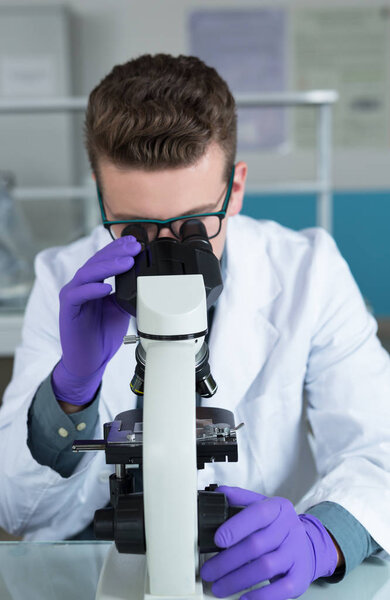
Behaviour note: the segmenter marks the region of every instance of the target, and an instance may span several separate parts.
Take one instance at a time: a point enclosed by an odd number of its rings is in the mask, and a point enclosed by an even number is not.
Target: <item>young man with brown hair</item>
[[[202,404],[230,409],[246,428],[239,441],[239,463],[213,463],[198,475],[199,489],[217,480],[231,503],[247,507],[220,528],[215,539],[222,551],[203,565],[201,577],[213,583],[213,592],[222,598],[269,579],[270,585],[244,594],[252,600],[280,600],[301,595],[315,578],[326,577],[335,583],[372,552],[390,551],[390,527],[387,517],[390,483],[389,417],[390,361],[376,337],[376,323],[367,311],[347,266],[329,235],[317,228],[294,232],[269,221],[257,221],[240,215],[248,166],[236,158],[236,114],[233,96],[217,72],[194,57],[147,54],[115,68],[90,94],[86,118],[86,144],[96,182],[104,226],[97,227],[89,236],[66,247],[46,250],[36,258],[36,280],[26,312],[22,344],[16,351],[14,377],[5,394],[0,420],[3,457],[0,497],[0,522],[5,528],[29,539],[62,539],[76,535],[90,523],[95,510],[107,504],[109,493],[103,454],[72,455],[71,444],[74,438],[100,437],[103,423],[136,404],[127,389],[133,366],[122,343],[123,335],[136,332],[134,320],[118,306],[112,293],[113,276],[129,270],[141,248],[133,236],[120,237],[124,227],[133,220],[142,221],[150,240],[160,236],[178,236],[182,220],[195,215],[204,222],[214,252],[223,265],[224,289],[216,307],[210,334],[210,362],[219,386],[218,395]]]

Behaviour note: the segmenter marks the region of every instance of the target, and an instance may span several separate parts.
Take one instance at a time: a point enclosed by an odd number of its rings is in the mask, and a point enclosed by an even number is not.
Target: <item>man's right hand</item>
[[[59,320],[60,337],[63,356],[52,372],[52,386],[56,397],[59,401],[80,407],[92,400],[100,384],[106,365],[119,348],[128,328],[130,316],[116,301],[110,284],[103,283],[104,279],[130,270],[134,264],[134,258],[141,250],[141,244],[132,236],[125,236],[114,241],[96,253],[78,270],[72,280],[61,289],[59,296],[60,301]]]

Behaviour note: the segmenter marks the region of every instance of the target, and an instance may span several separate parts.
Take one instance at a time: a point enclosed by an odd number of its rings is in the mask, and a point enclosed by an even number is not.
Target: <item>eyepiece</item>
[[[121,238],[127,235],[131,235],[135,237],[137,241],[144,244],[144,245],[148,244],[148,237],[147,233],[143,227],[139,224],[135,223],[131,223],[125,227],[121,234]]]
[[[208,249],[212,249],[211,245],[209,241],[206,229],[204,225],[200,220],[196,219],[187,219],[182,225],[180,229],[180,235],[182,242],[188,242],[195,245],[201,244],[202,245],[207,246]]]

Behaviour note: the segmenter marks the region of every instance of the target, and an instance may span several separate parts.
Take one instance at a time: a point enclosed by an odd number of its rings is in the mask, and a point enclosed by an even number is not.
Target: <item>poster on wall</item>
[[[36,56],[32,57],[28,55],[24,56],[7,56],[0,59],[0,95],[7,97],[16,97],[21,96],[32,97],[36,96],[45,97],[54,95],[58,86],[56,74],[56,64],[55,57],[50,55]]]
[[[287,84],[286,43],[286,14],[284,9],[266,9],[228,10],[195,10],[190,15],[188,24],[190,53],[199,57],[209,65],[214,67],[227,82],[235,96],[246,93],[285,92]],[[238,145],[241,150],[276,150],[285,148],[287,133],[286,110],[279,108],[251,108],[238,108]]]
[[[389,42],[390,22],[390,8],[378,7],[363,8],[359,7],[349,8],[298,9],[292,13],[293,23],[293,62],[294,66],[293,85],[296,90],[303,91],[310,89],[336,89],[339,93],[339,100],[334,109],[334,144],[339,147],[355,148],[362,147],[383,147],[389,145],[390,137],[390,46]],[[304,111],[295,111],[294,138],[298,146],[314,146],[316,136],[315,116]]]

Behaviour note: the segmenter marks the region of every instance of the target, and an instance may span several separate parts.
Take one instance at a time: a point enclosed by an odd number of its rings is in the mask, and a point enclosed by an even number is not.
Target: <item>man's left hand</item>
[[[320,577],[332,575],[337,565],[337,553],[336,548],[328,532],[318,519],[308,514],[297,514],[291,502],[283,497],[269,497],[237,487],[221,486],[214,491],[224,493],[232,506],[246,506],[243,510],[229,519],[217,529],[214,538],[216,545],[223,550],[203,564],[200,574],[205,581],[213,582],[212,591],[215,596],[223,598],[267,580],[271,583],[259,589],[246,592],[239,600],[285,600],[298,597],[306,591],[312,581]]]

